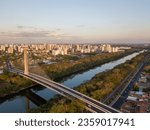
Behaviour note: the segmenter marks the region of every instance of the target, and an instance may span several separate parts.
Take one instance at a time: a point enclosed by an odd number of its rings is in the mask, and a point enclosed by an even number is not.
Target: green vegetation
[[[149,58],[148,63],[144,68],[144,72],[148,74],[150,76],[150,60]],[[148,88],[143,88],[143,92],[150,92],[150,87],[146,87]],[[148,77],[147,76],[147,81],[150,82],[150,77]]]
[[[135,69],[136,69],[137,65],[143,60],[144,56],[144,54],[140,54],[131,60],[126,62],[126,63],[119,65],[113,69],[106,72],[100,73],[96,75],[93,79],[75,88],[76,90],[89,96],[97,100],[101,100],[104,98],[114,90],[122,81],[127,75]],[[34,109],[30,111],[33,112],[41,112],[41,110],[44,110],[44,112],[57,112],[58,108],[64,107],[67,105],[67,107],[71,107],[66,109],[61,109],[61,112],[69,112],[66,110],[70,110],[71,112],[72,106],[72,101],[70,104],[67,98],[66,100],[63,96],[62,98],[55,98],[51,100],[46,104],[42,106],[38,109]],[[50,105],[52,100],[56,102],[51,106],[52,105]],[[84,108],[84,111],[82,108],[82,111],[75,111],[78,112],[86,112]],[[79,106],[78,106],[79,108],[81,107]],[[64,102],[61,102],[62,101]],[[66,103],[67,101],[67,104]]]
[[[87,112],[87,110],[85,108],[85,104],[84,104],[78,100],[75,99],[73,100],[70,99],[70,100],[58,95],[57,95],[53,98],[49,100],[51,101],[48,101],[48,102],[37,109],[33,109],[28,112],[40,112],[45,113],[47,112],[52,113],[50,112],[59,113],[74,113],[83,112]]]
[[[131,71],[133,71],[142,60],[144,58],[143,54],[142,54],[138,56],[129,61],[126,62],[126,63],[119,65],[113,69],[109,71],[102,73],[97,74],[93,79],[82,85],[81,85],[75,89],[97,100],[101,100],[113,91],[124,79]]]
[[[105,53],[101,54],[91,55],[87,57],[82,58],[73,60],[64,60],[61,62],[56,63],[49,65],[40,65],[40,67],[39,69],[35,67],[36,68],[32,68],[31,72],[39,74],[39,75],[43,74],[43,70],[51,79],[55,80],[60,79],[63,77],[76,73],[87,70],[89,69],[103,64],[120,58],[130,54],[134,52],[133,51],[129,51],[127,52],[109,53]],[[66,56],[66,59],[70,57]]]
[[[146,88],[143,88],[143,92],[147,92],[145,93],[150,92],[150,87]]]
[[[150,63],[144,67],[144,72],[145,72],[150,74]]]
[[[66,59],[61,62],[49,65],[41,65],[39,69],[37,68],[32,68],[32,70],[31,71],[40,75],[46,73],[51,79],[55,80],[78,72],[86,70],[94,67],[105,63],[111,61],[115,60],[130,54],[131,53],[133,53],[133,49],[132,51],[125,52],[111,53],[96,54],[96,55],[93,54],[80,59],[76,57],[72,56],[63,56],[63,59]],[[27,79],[17,75],[10,73],[6,73],[2,75],[0,75],[0,80],[3,81],[3,85],[0,83],[1,86],[6,86],[0,88],[0,97],[11,94],[12,93],[18,92],[21,90],[31,86],[31,85],[36,84],[31,81]],[[18,57],[19,60],[21,59],[19,57],[12,54],[10,57],[14,62],[14,56],[15,58]],[[17,62],[16,64],[18,64]],[[72,60],[69,60],[70,59]]]
[[[134,84],[133,89],[133,91],[139,91],[139,86],[136,84]]]
[[[70,61],[70,60],[74,61],[79,59],[79,57],[75,55],[59,55],[55,58],[62,59],[57,61],[63,62],[66,61]]]
[[[32,81],[27,79],[15,74],[11,73],[4,73],[6,74],[1,74],[0,77],[0,97],[4,97],[4,96],[18,92],[21,90],[22,90],[34,84]]]

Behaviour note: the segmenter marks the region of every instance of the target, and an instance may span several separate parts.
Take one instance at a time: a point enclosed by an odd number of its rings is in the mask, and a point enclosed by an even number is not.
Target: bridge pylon
[[[24,74],[27,74],[28,76],[29,72],[28,61],[28,47],[26,45],[24,48]]]

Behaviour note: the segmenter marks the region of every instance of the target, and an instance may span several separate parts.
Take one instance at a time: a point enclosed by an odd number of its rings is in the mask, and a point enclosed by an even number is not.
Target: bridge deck
[[[87,107],[88,107],[94,111],[100,113],[100,112],[111,113],[117,113],[121,112],[117,110],[96,100],[89,97],[79,92],[67,87],[63,85],[53,81],[49,79],[47,79],[41,76],[35,74],[29,73],[28,75],[23,73],[23,71],[17,69],[10,67],[12,68],[9,68],[10,71],[14,73],[16,73],[33,81],[37,83],[42,85],[43,86],[47,87],[47,88],[57,92],[58,93],[64,96],[68,95],[69,96],[73,97],[82,101],[85,103],[86,103]]]

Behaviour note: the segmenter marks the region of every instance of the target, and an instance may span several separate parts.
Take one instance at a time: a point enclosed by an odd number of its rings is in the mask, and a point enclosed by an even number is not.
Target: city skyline
[[[146,0],[128,0],[124,1],[116,0],[62,0],[37,0],[35,3],[35,0],[25,1],[14,0],[12,1],[6,0],[4,1],[0,1],[0,15],[1,19],[0,28],[1,28],[0,35],[0,43],[19,43],[26,42],[30,43],[47,42],[62,43],[66,42],[73,43],[79,42],[83,43],[87,42],[90,43],[100,43],[104,42],[115,43],[150,43],[150,24],[149,7],[150,1]]]

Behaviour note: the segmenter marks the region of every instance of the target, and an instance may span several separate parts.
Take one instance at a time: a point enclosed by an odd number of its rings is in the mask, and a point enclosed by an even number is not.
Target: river
[[[11,96],[6,99],[0,100],[0,112],[3,113],[7,112],[8,113],[10,112],[15,113],[19,112],[20,113],[28,111],[29,109],[39,107],[36,105],[36,101],[32,100],[35,96],[34,93],[37,94],[37,99],[35,99],[40,101],[40,97],[42,97],[43,99],[48,100],[54,97],[57,93],[55,93],[55,92],[43,87],[39,85],[38,85],[35,87],[30,89],[23,92],[21,92],[15,95],[16,96]],[[134,53],[129,55],[122,58],[118,60],[113,61],[94,68],[81,73],[75,74],[66,78],[61,81],[60,82],[60,83],[65,85],[71,88],[75,88],[74,87],[79,85],[87,81],[88,80],[92,79],[97,73],[103,72],[111,69],[120,64],[124,63],[128,60],[130,60],[142,52],[136,52]],[[38,95],[41,96],[38,98]]]

